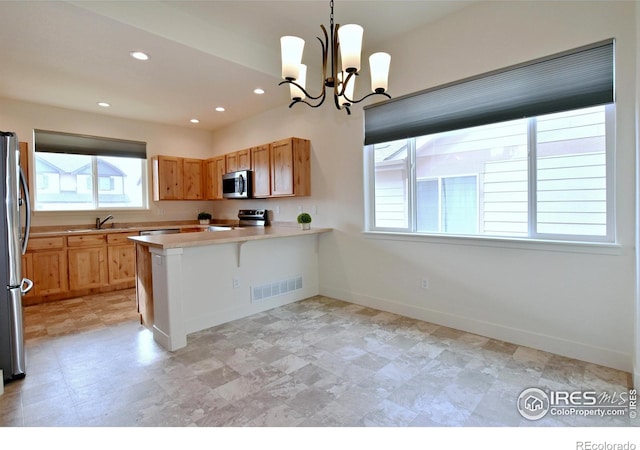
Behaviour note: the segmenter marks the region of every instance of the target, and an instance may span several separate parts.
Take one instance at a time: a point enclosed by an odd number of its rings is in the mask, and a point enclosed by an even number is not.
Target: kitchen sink
[[[241,227],[229,226],[216,225],[212,225],[207,228],[207,232],[208,231],[214,232],[217,231],[240,230],[245,228]]]
[[[70,233],[85,233],[89,232],[110,231],[125,231],[131,229],[131,227],[115,227],[113,228],[103,228],[99,229],[95,228],[83,229],[69,229],[65,230],[65,232]]]

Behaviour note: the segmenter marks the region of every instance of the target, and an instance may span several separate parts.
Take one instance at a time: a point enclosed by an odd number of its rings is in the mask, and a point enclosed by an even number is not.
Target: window
[[[370,229],[375,230],[472,235],[530,237],[536,238],[610,240],[609,199],[612,193],[607,157],[612,151],[607,139],[607,130],[613,127],[613,106],[601,106],[477,127],[368,146],[371,178],[374,187],[371,212]]]
[[[474,79],[382,103],[365,108],[365,161],[367,209],[366,229],[373,231],[587,241],[613,242],[613,170],[615,105],[613,101],[613,42],[598,44]],[[548,72],[553,75],[537,88],[529,82],[537,83],[539,74]],[[555,91],[553,100],[548,99],[547,90]],[[538,90],[545,98],[539,99]]]
[[[44,211],[58,211],[143,208],[147,207],[146,182],[146,144],[136,142],[75,135],[63,133],[35,130],[35,210]]]

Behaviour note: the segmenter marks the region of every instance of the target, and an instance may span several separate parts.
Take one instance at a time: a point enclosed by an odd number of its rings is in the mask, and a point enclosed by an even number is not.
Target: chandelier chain
[[[330,23],[331,29],[333,29],[334,21],[334,0],[330,0],[330,11],[331,9],[330,18]]]

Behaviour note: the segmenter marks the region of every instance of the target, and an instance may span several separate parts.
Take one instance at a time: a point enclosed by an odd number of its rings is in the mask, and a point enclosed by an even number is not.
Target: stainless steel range
[[[238,215],[239,222],[238,223],[239,227],[258,226],[268,226],[268,210],[264,209],[240,209]]]

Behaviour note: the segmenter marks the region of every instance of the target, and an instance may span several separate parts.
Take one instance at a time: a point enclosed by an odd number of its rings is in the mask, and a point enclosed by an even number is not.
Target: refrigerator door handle
[[[24,200],[26,205],[25,224],[25,230],[24,235],[21,239],[22,243],[22,254],[25,254],[27,247],[30,233],[31,223],[31,207],[30,198],[27,181],[22,166],[19,170],[20,174],[20,180],[24,196]]]
[[[24,294],[28,293],[33,287],[33,281],[27,278],[23,278],[21,282],[20,289],[21,293]]]

